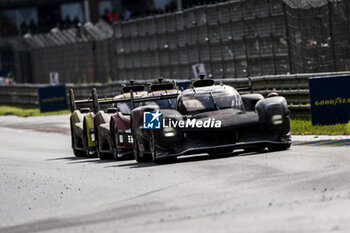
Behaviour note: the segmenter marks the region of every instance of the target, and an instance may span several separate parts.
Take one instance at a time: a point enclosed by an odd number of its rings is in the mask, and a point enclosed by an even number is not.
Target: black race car
[[[266,148],[270,150],[286,150],[291,146],[290,127],[290,112],[285,98],[280,96],[265,98],[259,94],[252,94],[240,95],[235,88],[225,85],[215,85],[214,80],[199,80],[193,84],[193,88],[185,90],[178,95],[175,109],[161,109],[156,106],[147,106],[147,109],[137,108],[132,111],[132,132],[140,151],[136,151],[137,155],[143,155],[149,152],[156,163],[183,155],[198,153],[218,154],[231,152],[235,149],[243,149],[247,151],[259,151]],[[150,114],[153,116],[146,121],[145,116]]]

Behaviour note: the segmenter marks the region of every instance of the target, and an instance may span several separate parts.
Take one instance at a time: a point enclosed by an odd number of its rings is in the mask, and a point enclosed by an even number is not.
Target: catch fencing
[[[140,80],[153,79],[161,76],[170,79],[189,79],[193,78],[192,65],[203,63],[207,73],[216,78],[239,78],[252,76],[294,73],[328,72],[349,70],[350,65],[349,1],[337,0],[318,0],[310,1],[288,0],[234,0],[208,5],[198,6],[178,12],[118,22],[111,26],[101,21],[95,25],[88,24],[82,27],[62,31],[55,29],[47,34],[29,36],[12,42],[15,52],[17,76],[17,82],[47,83],[50,72],[59,72],[61,83],[80,83],[101,82],[134,79]]]
[[[350,62],[350,1],[346,0],[325,0],[307,1],[285,0],[286,4],[286,11],[285,11],[289,49],[290,54],[289,58],[291,66],[290,69],[291,73],[305,73],[349,70]]]

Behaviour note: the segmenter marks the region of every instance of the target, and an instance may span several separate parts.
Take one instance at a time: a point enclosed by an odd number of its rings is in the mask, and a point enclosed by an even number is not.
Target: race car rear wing
[[[133,90],[130,90],[130,98],[119,99],[117,100],[111,99],[107,100],[103,99],[98,99],[97,91],[94,87],[92,90],[92,95],[94,111],[96,113],[101,110],[100,104],[101,105],[126,102],[131,102],[132,109],[136,108],[135,107],[135,103],[139,103],[152,101],[159,100],[177,98],[178,94],[179,93],[173,94],[169,94],[158,96],[152,97],[134,98],[134,95]]]
[[[74,92],[73,89],[70,89],[69,92],[69,99],[70,109],[72,113],[76,110],[77,110],[77,105],[89,104],[93,104],[93,100],[88,98],[89,99],[79,100],[75,100]],[[111,98],[104,98],[102,99],[98,100],[100,101],[104,100],[108,100]]]
[[[248,86],[239,87],[235,88],[237,91],[251,91],[249,92],[253,93],[253,88],[251,78],[248,78]]]

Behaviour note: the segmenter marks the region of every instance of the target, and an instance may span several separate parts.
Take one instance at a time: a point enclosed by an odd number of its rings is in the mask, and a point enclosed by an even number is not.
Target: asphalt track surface
[[[67,116],[60,117],[28,118],[0,117],[0,232],[170,232],[337,232],[350,232],[350,147],[345,146],[333,147],[329,146],[295,145],[289,151],[255,153],[245,154],[238,151],[232,154],[213,157],[202,155],[180,158],[175,164],[155,165],[151,163],[137,164],[134,160],[114,161],[101,161],[97,159],[75,158],[70,150],[70,138],[65,129],[68,125]],[[17,125],[26,125],[23,129]]]

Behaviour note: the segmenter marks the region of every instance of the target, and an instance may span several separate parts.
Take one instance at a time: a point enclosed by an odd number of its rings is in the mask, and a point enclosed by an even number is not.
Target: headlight
[[[131,134],[127,134],[127,141],[130,145],[131,144],[133,143],[133,138]]]
[[[283,115],[273,115],[271,121],[273,122],[271,123],[275,125],[282,124],[283,123],[282,116]]]
[[[167,137],[172,137],[176,135],[176,130],[174,128],[170,127],[164,127],[163,130],[164,136]]]
[[[91,140],[93,142],[95,142],[95,138],[94,129],[90,129],[89,131]]]
[[[118,133],[119,143],[124,143],[124,135],[123,134],[119,134]]]

